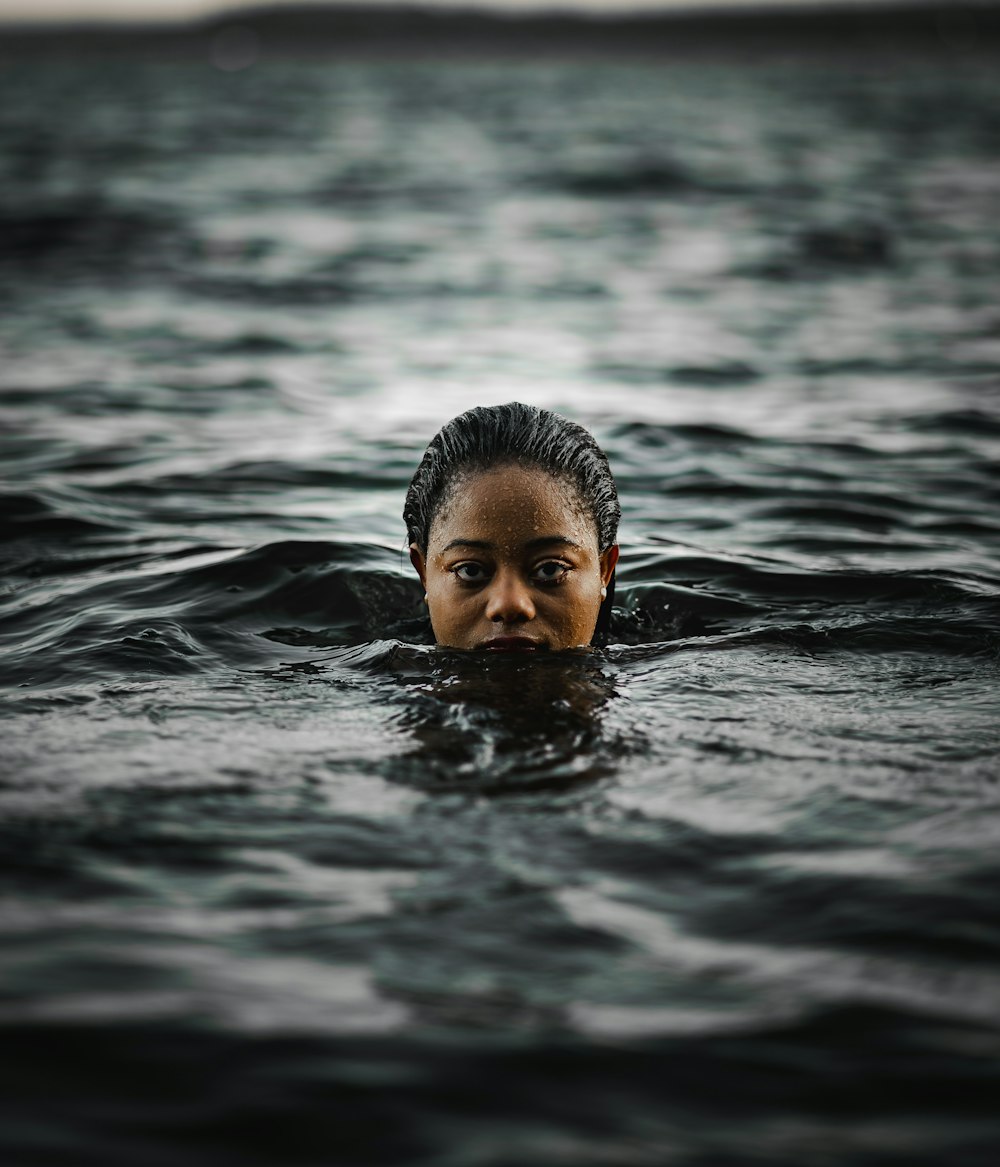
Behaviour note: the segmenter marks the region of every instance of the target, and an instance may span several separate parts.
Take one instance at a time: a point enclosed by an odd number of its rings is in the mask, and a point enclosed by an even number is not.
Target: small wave
[[[281,355],[299,351],[301,347],[291,340],[277,335],[263,332],[247,332],[213,343],[201,342],[198,347],[204,351],[209,351],[218,355],[259,356]]]
[[[176,675],[199,671],[207,651],[188,630],[174,621],[158,621],[155,626],[146,626],[117,638],[112,642],[98,648],[91,657],[91,663],[118,673],[133,673],[137,671],[159,675]]]
[[[862,275],[893,267],[897,261],[897,249],[893,233],[882,224],[861,222],[805,227],[784,244],[776,253],[760,262],[740,267],[737,273],[772,281],[795,281],[814,280],[846,275]]]
[[[430,636],[418,582],[387,572],[376,549],[357,545],[294,541],[268,545],[211,563],[158,574],[134,573],[89,586],[0,617],[0,636],[9,646],[10,683],[52,684],[93,671],[160,673],[256,662],[274,657],[277,645],[310,649],[365,642],[397,634],[418,642]]]
[[[893,359],[886,357],[845,357],[827,358],[803,357],[797,360],[794,366],[800,373],[812,377],[843,376],[871,377],[888,376],[910,378],[916,373],[924,377],[933,376],[956,378],[973,377],[994,377],[1000,374],[1000,361],[953,358],[943,354],[923,354],[918,358]],[[906,429],[917,428],[920,424],[916,418],[905,422]]]
[[[952,434],[975,437],[1000,437],[1000,417],[978,409],[960,409],[930,413],[908,419],[907,428],[917,432],[925,432],[935,434]]]
[[[735,588],[744,596],[780,602],[784,598],[827,597],[836,602],[910,601],[940,604],[947,601],[959,603],[978,599],[982,592],[971,576],[956,577],[943,571],[899,571],[825,570],[810,568],[792,569],[780,560],[742,559],[709,555],[661,555],[654,552],[635,567],[645,579],[671,580],[699,587],[713,582]],[[994,601],[1000,582],[984,580]],[[633,579],[633,568],[628,564],[627,581]]]
[[[705,592],[692,587],[659,583],[642,585],[620,586],[618,593],[620,602],[613,615],[612,634],[615,642],[632,644],[708,635],[721,624],[730,627],[760,617],[764,610],[761,606],[745,600]]]
[[[95,518],[69,513],[56,504],[37,494],[2,494],[0,498],[0,543],[21,539],[41,541],[92,534],[103,535],[114,529],[112,524]]]
[[[880,224],[860,222],[835,226],[809,228],[801,233],[796,240],[797,249],[802,258],[809,261],[820,261],[828,264],[856,268],[882,267],[888,265],[894,260],[894,240],[889,230]]]
[[[69,383],[40,390],[16,390],[6,395],[6,404],[39,412],[50,405],[65,417],[118,418],[125,414],[216,414],[224,404],[231,404],[233,392],[271,390],[275,387],[269,379],[252,375],[230,381],[137,383],[110,393],[106,384],[87,382]],[[76,450],[61,450],[50,442],[47,452],[54,460],[61,452],[67,459],[65,465],[71,469],[74,459],[81,456]],[[131,454],[135,461],[141,460],[141,453],[133,446]]]
[[[248,273],[240,276],[193,276],[184,280],[185,289],[189,294],[210,300],[259,304],[325,305],[345,303],[354,299],[359,291],[351,281],[323,276],[276,278],[267,279]]]
[[[664,367],[616,362],[600,362],[592,366],[592,372],[603,379],[612,379],[631,384],[658,384],[666,382],[710,388],[732,386],[753,383],[761,378],[760,370],[749,364],[739,360],[698,365],[690,364]]]
[[[177,225],[173,218],[124,208],[118,209],[97,201],[72,203],[41,210],[0,212],[0,263],[42,263],[51,260],[60,264],[99,256],[118,265],[133,259],[153,246],[163,251],[167,239],[176,233]]]
[[[174,494],[194,494],[207,499],[224,499],[235,490],[263,491],[283,487],[308,487],[322,489],[347,488],[357,490],[398,486],[405,482],[403,469],[387,459],[381,463],[347,464],[336,465],[317,460],[242,462],[231,463],[196,474],[172,474],[130,479],[94,486],[94,493],[98,495],[126,495],[138,497],[164,498]]]
[[[886,532],[904,521],[894,510],[872,506],[863,507],[840,504],[825,505],[814,502],[784,502],[755,508],[752,512],[753,519],[787,520],[794,524],[801,524],[814,529],[818,527],[845,527],[871,532]]]
[[[676,162],[661,160],[649,160],[629,163],[616,166],[609,163],[599,168],[584,168],[552,172],[543,176],[540,181],[542,185],[568,191],[573,194],[597,198],[621,198],[670,195],[703,188],[686,169]]]
[[[642,639],[643,623],[628,624],[630,614],[624,612],[621,624],[615,627],[616,643],[609,648],[613,660],[623,664],[677,653],[730,651],[751,648],[779,648],[812,657],[840,653],[852,655],[899,654],[976,658],[1000,662],[1000,606],[994,606],[989,624],[984,625],[975,612],[927,616],[892,616],[849,622],[848,617],[838,616],[827,622],[788,624],[776,621],[748,628],[718,630],[721,621],[693,623],[694,631],[685,633],[683,624],[675,624],[680,639],[663,636],[654,621],[649,629],[656,642]]]
[[[680,443],[701,446],[725,446],[758,442],[763,440],[746,431],[723,425],[702,423],[665,425],[639,422],[630,422],[614,426],[610,435],[612,440],[624,439],[642,446],[667,447]]]

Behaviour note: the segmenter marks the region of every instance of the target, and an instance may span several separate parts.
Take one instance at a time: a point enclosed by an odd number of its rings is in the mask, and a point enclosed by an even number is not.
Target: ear
[[[420,579],[421,584],[426,588],[426,560],[424,554],[417,543],[411,543],[409,549],[409,554],[410,560]]]
[[[615,544],[600,554],[600,566],[602,585],[607,588],[618,561],[620,548],[618,544]]]

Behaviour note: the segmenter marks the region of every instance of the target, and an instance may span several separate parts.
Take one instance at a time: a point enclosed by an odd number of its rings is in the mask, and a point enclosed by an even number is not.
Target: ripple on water
[[[269,51],[239,73],[121,57],[111,74],[85,57],[14,61],[0,75],[2,426],[10,479],[2,501],[0,835],[5,1095],[19,1119],[0,1135],[5,1161],[143,1162],[313,1163],[320,1145],[357,1164],[812,1163],[991,1164],[997,1139],[997,664],[1000,654],[995,216],[991,210],[997,71],[977,58],[862,70],[821,54],[748,62],[716,46],[696,62],[283,61]],[[592,427],[611,458],[625,509],[612,645],[605,651],[491,660],[435,650],[398,515],[412,470],[436,425],[471,405],[516,397],[559,409]]]

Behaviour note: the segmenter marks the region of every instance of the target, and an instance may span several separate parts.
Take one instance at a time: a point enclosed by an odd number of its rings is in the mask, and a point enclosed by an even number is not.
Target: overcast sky
[[[248,7],[246,0],[0,0],[0,19],[31,20],[143,20],[183,19],[231,8]],[[607,12],[617,11],[751,7],[770,7],[779,3],[789,7],[802,7],[829,4],[831,0],[416,0],[422,4],[443,4],[450,7],[484,7],[509,11],[562,8]],[[849,3],[868,6],[873,0],[839,0],[840,4]],[[262,0],[268,4],[298,3],[302,0]],[[380,0],[360,0],[377,4]]]

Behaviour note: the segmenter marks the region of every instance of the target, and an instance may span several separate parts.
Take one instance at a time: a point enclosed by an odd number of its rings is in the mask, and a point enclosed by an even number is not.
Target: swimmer
[[[404,511],[411,560],[423,585],[435,641],[444,648],[505,652],[573,649],[606,643],[613,600],[620,505],[606,456],[586,429],[558,415],[536,407],[514,403],[473,409],[448,422],[431,441],[409,486]]]

